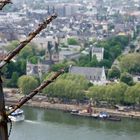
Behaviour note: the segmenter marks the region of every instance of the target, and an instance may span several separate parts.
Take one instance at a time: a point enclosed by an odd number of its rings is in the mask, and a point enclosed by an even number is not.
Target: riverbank
[[[65,112],[72,110],[83,110],[87,109],[88,105],[84,104],[85,105],[79,104],[70,104],[56,103],[52,103],[45,100],[46,97],[42,98],[39,97],[41,96],[36,96],[36,97],[29,101],[24,105],[28,106],[37,107],[49,109],[54,109],[58,110],[67,111]],[[136,111],[131,111],[127,112],[115,110],[114,109],[100,108],[92,107],[93,111],[97,113],[102,112],[107,112],[111,115],[121,117],[131,118],[140,119],[140,112]],[[17,102],[21,99],[21,95],[19,94],[15,94],[17,93],[11,94],[10,92],[6,92],[5,95],[6,95],[5,98],[6,104],[11,105],[15,105],[13,104],[19,103]]]

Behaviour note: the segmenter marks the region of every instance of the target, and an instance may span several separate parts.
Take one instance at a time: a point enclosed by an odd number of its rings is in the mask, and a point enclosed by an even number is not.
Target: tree
[[[81,56],[77,62],[77,65],[80,66],[90,67],[94,67],[98,66],[98,61],[96,56],[95,54],[92,58],[91,55],[84,55],[86,56]]]
[[[103,101],[107,101],[109,103],[115,105],[113,104],[117,104],[124,103],[124,94],[126,91],[128,87],[126,84],[122,83],[116,83],[114,84],[113,84],[105,86],[93,86],[89,88],[87,96],[97,102]]]
[[[43,51],[39,49],[38,49],[36,45],[32,43],[31,43],[28,45],[20,51],[19,55],[16,57],[18,61],[19,59],[22,60],[20,59],[24,60],[23,59],[25,60],[29,58],[33,57],[37,55],[41,55],[44,54],[44,49]],[[6,46],[5,47],[7,51],[11,51],[15,49],[19,44],[19,41],[15,40],[11,42],[10,43],[10,44]]]
[[[124,94],[128,87],[126,84],[122,83],[117,83],[116,85],[116,83],[112,85],[109,85],[106,87],[105,100],[110,103],[113,104],[117,104],[124,103]]]
[[[17,72],[13,72],[11,79],[8,85],[10,87],[15,87],[13,88],[17,87],[17,80],[18,82],[19,74]]]
[[[8,52],[13,50],[18,46],[19,42],[20,41],[14,40],[11,42],[10,43],[10,44],[6,46],[5,47],[5,48]]]
[[[20,60],[16,62],[12,62],[12,61],[7,65],[5,67],[5,74],[4,74],[7,79],[11,79],[12,77],[13,72],[17,72],[19,76],[24,75],[26,72],[26,61],[24,60],[20,61],[22,60]]]
[[[92,59],[90,55],[85,56],[81,56],[79,59],[78,64],[80,66],[97,67],[96,66],[102,67],[103,66],[107,68],[110,68],[115,59],[119,56],[124,49],[128,43],[128,37],[126,36],[116,36],[114,37],[107,39],[109,40],[100,41],[96,42],[96,47],[99,47],[104,48],[104,59],[99,62],[98,63],[97,59],[93,58]],[[89,44],[88,42],[87,44]]]
[[[129,36],[119,35],[120,36],[116,36],[116,41],[117,41],[121,43],[123,48],[124,48],[128,45],[129,41]]]
[[[108,71],[108,75],[109,79],[119,79],[120,77],[121,72],[120,71],[118,67],[114,66]]]
[[[103,47],[104,49],[104,58],[103,62],[106,64],[106,67],[110,68],[115,59],[121,54],[122,50],[124,50],[124,49],[128,43],[128,37],[126,36],[117,36],[113,37],[108,39],[109,40],[99,41],[96,46],[99,47]],[[100,65],[103,63],[99,62],[99,66]],[[107,61],[104,62],[104,60],[105,60]]]
[[[120,79],[120,81],[126,83],[126,84],[131,86],[132,85],[134,84],[133,79],[133,78],[130,74],[125,72],[126,73],[122,73]]]
[[[128,54],[121,57],[120,61],[120,65],[121,71],[126,72],[133,73],[137,73],[135,74],[140,73],[140,60],[139,62],[140,58],[140,54],[136,53],[130,53],[132,54]]]
[[[89,62],[87,62],[86,66],[95,67],[98,65],[98,61],[96,55],[94,55]]]
[[[78,61],[77,64],[79,66],[88,66],[90,64],[88,64],[90,61],[90,55],[85,55],[87,56],[81,56]]]
[[[140,104],[140,83],[137,83],[137,84],[128,88],[125,93],[125,97],[124,98],[126,103],[130,104],[134,104],[132,105],[136,104]]]
[[[65,63],[56,63],[58,64],[54,64],[51,68],[52,71],[57,71],[61,69],[66,67],[68,65]]]
[[[102,60],[97,64],[99,67],[103,67],[104,66],[106,68],[110,68],[112,64],[112,60],[104,59]]]
[[[19,87],[21,92],[26,95],[28,94],[34,89],[38,86],[38,82],[34,77],[30,76],[29,76],[23,75],[25,76],[21,76],[18,80],[18,87]]]
[[[26,47],[22,49],[18,56],[19,59],[25,59],[25,60],[30,57],[35,55],[33,48],[29,45],[26,46]]]
[[[110,54],[113,59],[113,60],[118,57],[121,53],[121,49],[122,51],[121,46],[120,44],[117,44],[113,46],[109,49]]]
[[[69,45],[78,45],[79,44],[77,40],[74,38],[68,38],[68,40],[67,40]]]
[[[29,61],[33,64],[37,64],[38,62],[38,57],[36,56],[31,56],[30,58],[29,56]]]
[[[104,86],[93,86],[89,88],[88,92],[87,97],[91,98],[96,102],[102,101],[105,100],[105,96],[104,98],[106,87]]]
[[[61,76],[55,83],[51,85],[42,92],[45,94],[46,94],[51,97],[65,98],[68,99],[75,99],[79,100],[84,98],[85,96],[85,95],[84,91],[88,89],[88,83],[89,83],[83,76],[70,74],[65,74]],[[49,79],[48,77],[51,77],[49,75],[45,78],[48,79]]]
[[[26,72],[26,60],[20,60],[16,62],[15,63],[15,72],[16,70],[19,74],[19,76],[24,75]]]

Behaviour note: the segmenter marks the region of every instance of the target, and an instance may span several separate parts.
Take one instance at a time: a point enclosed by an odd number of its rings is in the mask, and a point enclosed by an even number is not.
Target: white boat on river
[[[24,115],[24,111],[20,109],[17,109],[17,110],[12,113],[12,114],[8,116],[11,120],[11,121],[15,122],[24,121],[25,117]]]
[[[7,116],[10,118],[8,119],[12,119],[10,120],[14,122],[24,121],[25,117],[24,112],[22,109],[18,109],[12,113],[10,114],[12,115]],[[13,109],[10,107],[6,107],[7,110]]]

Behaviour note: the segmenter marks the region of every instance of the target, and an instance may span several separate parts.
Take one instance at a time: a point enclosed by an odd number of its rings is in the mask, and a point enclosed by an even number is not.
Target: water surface
[[[60,111],[50,110],[41,109],[35,108],[28,107],[24,108],[26,119],[24,122],[17,123],[13,123],[13,127],[12,132],[10,136],[10,140],[140,140],[140,121],[138,120],[125,119],[120,122],[102,121],[86,118],[81,118],[73,116],[72,116],[68,113],[64,113]]]

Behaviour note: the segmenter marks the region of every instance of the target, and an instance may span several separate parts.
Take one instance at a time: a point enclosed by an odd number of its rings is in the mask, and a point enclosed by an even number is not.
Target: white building
[[[103,60],[104,56],[104,48],[100,48],[102,47],[98,48],[100,47],[96,48],[98,47],[92,47],[91,51],[93,51],[91,53],[93,58],[94,54],[99,62],[100,61]]]

